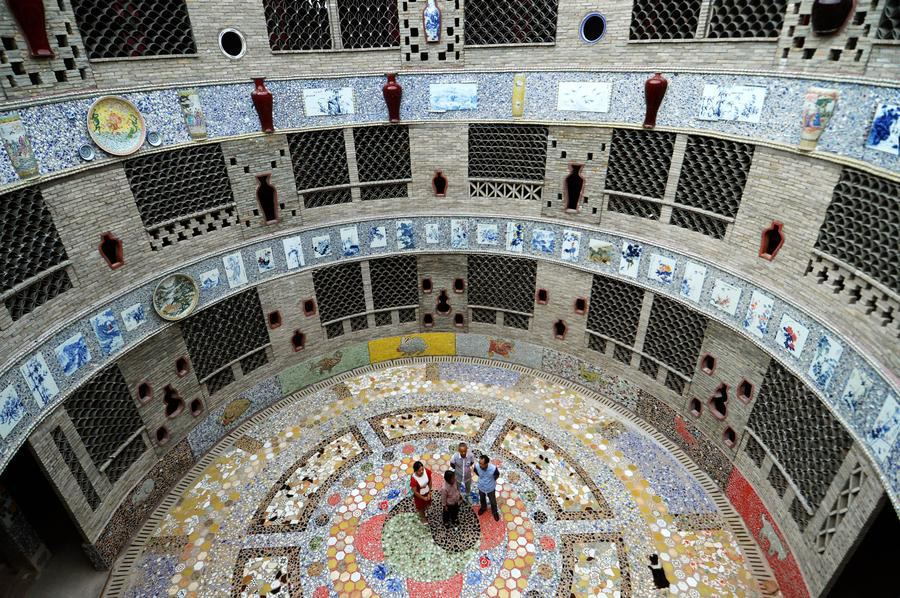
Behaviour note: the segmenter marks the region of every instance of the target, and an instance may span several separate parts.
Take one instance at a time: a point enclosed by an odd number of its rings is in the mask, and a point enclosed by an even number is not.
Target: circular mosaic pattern
[[[157,526],[138,564],[129,595],[264,597],[298,596],[468,598],[603,597],[653,595],[655,591],[646,560],[648,554],[658,554],[674,594],[696,597],[711,595],[751,595],[755,589],[736,542],[705,492],[671,456],[647,437],[572,390],[504,370],[442,362],[426,376],[424,364],[385,369],[344,381],[340,398],[332,389],[295,401],[263,418],[208,466]],[[481,514],[476,478],[468,494],[460,478],[461,501],[457,525],[443,518],[444,473],[462,440],[473,455],[487,454],[500,473],[495,485],[499,520],[487,509]],[[414,461],[422,461],[432,473],[433,500],[421,521],[413,504],[410,478]]]

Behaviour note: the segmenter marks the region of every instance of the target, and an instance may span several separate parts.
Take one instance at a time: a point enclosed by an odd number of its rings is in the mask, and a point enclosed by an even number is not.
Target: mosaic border
[[[288,556],[288,569],[287,573],[289,577],[288,596],[303,596],[301,583],[302,571],[300,565],[300,547],[282,546],[280,547],[264,547],[242,548],[237,555],[234,567],[230,594],[229,598],[239,598],[244,590],[241,586],[244,567],[249,559],[259,557]]]
[[[384,434],[383,426],[378,423],[386,417],[407,413],[419,412],[434,413],[446,410],[460,411],[459,406],[447,405],[431,405],[418,408],[403,408],[387,412],[371,417],[366,420],[384,447],[389,448],[410,440],[416,440],[424,438],[432,438],[439,433],[427,432],[410,434],[391,439]],[[477,409],[465,408],[462,412],[480,417],[483,421],[478,431],[472,436],[456,433],[440,433],[440,437],[452,438],[477,444],[481,442],[490,427],[496,419],[496,415]]]
[[[619,563],[621,584],[620,585],[621,598],[632,598],[631,568],[625,548],[623,535],[616,533],[588,533],[584,534],[562,534],[560,552],[563,563],[563,571],[557,591],[556,598],[571,598],[571,587],[574,580],[574,566],[575,560],[574,545],[579,542],[601,541],[613,543],[616,547]]]

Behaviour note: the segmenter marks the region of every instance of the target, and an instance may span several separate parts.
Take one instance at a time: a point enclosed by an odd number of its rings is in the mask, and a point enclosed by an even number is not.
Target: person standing
[[[432,502],[431,470],[427,469],[421,461],[416,461],[413,465],[413,474],[411,477],[410,485],[413,493],[414,504],[419,518],[423,523],[427,524],[426,511]]]
[[[442,492],[442,516],[444,527],[455,526],[459,524],[458,517],[461,499],[459,488],[457,484],[455,471],[451,470],[447,470],[444,475],[445,483]]]
[[[496,497],[496,481],[499,477],[500,473],[496,465],[490,463],[488,455],[481,455],[478,462],[474,467],[474,472],[478,477],[477,485],[480,501],[480,505],[479,516],[487,511],[487,504],[486,499],[489,499],[492,513],[496,521],[500,520]]]
[[[471,502],[472,469],[475,463],[474,456],[468,452],[468,445],[464,442],[460,442],[458,446],[458,452],[451,460],[450,465],[455,471],[457,483],[464,484],[465,492],[464,498],[467,504]]]

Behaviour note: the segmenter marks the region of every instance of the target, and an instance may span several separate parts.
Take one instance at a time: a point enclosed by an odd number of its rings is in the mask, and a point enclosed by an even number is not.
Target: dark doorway
[[[873,517],[871,524],[858,546],[843,569],[838,575],[826,598],[848,598],[853,597],[878,598],[896,598],[898,589],[896,582],[895,571],[897,563],[896,543],[900,533],[900,519],[889,501],[884,499],[881,511]]]

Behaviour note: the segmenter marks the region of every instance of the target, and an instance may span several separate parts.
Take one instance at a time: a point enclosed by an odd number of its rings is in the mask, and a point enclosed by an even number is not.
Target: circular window
[[[606,21],[604,16],[598,13],[591,13],[585,16],[581,24],[580,34],[583,41],[589,44],[594,44],[602,39],[606,30]]]
[[[221,31],[219,35],[219,45],[222,52],[228,57],[234,59],[238,59],[242,57],[246,50],[245,41],[243,36],[239,31],[229,28]]]

